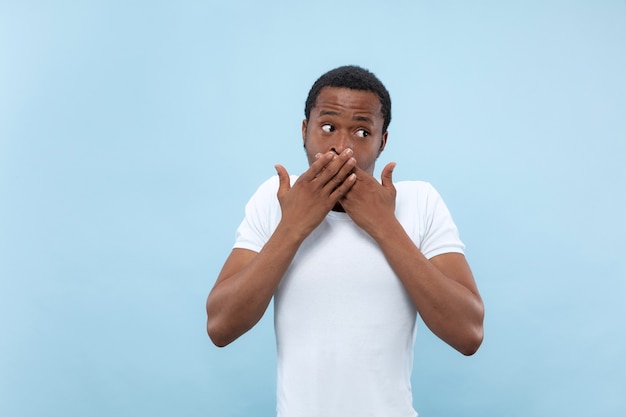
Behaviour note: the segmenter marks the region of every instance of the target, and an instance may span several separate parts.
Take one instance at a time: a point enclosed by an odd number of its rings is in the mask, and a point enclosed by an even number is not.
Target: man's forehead
[[[370,113],[374,115],[382,116],[382,104],[377,94],[368,90],[358,90],[341,87],[324,87],[320,92],[314,104],[313,108],[319,115],[336,113],[343,109],[354,111],[360,113]]]

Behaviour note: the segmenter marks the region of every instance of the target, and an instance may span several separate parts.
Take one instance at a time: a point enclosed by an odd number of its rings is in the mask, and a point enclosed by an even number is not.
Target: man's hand
[[[395,212],[396,190],[393,184],[392,177],[392,173],[396,165],[393,162],[386,165],[383,169],[381,175],[381,184],[370,174],[357,167],[354,170],[356,177],[356,182],[340,201],[344,209],[356,224],[369,234],[374,237],[378,234],[378,230],[387,226],[390,221],[395,221]]]
[[[322,221],[328,213],[343,196],[352,188],[356,181],[356,176],[353,172],[357,161],[352,157],[353,151],[347,148],[340,155],[330,152],[318,156],[317,160],[298,179],[292,186],[287,170],[279,164],[275,167],[279,177],[279,188],[277,194],[282,213],[281,224],[289,227],[302,239],[306,238]]]

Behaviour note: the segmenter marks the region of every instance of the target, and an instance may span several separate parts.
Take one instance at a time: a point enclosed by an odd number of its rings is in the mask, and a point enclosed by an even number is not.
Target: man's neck
[[[333,208],[332,211],[339,212],[345,212],[345,211],[342,205],[338,202],[337,202]]]

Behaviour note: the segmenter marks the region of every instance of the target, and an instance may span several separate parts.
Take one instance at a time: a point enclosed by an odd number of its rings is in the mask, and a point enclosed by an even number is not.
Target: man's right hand
[[[317,159],[298,179],[292,186],[288,172],[281,164],[275,166],[279,179],[279,187],[277,195],[281,207],[282,215],[281,222],[284,226],[288,226],[304,240],[322,221],[328,213],[355,183],[356,177],[353,171],[357,161],[352,157],[353,151],[347,147],[339,156],[333,152],[328,152],[324,154],[318,154]]]

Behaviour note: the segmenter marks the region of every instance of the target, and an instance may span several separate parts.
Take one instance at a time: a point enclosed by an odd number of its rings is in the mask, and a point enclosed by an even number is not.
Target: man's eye
[[[331,125],[329,124],[325,124],[321,127],[324,132],[329,133],[334,131],[334,127]]]
[[[358,129],[356,133],[358,137],[365,138],[365,137],[369,136],[369,132],[367,130],[363,129]]]

